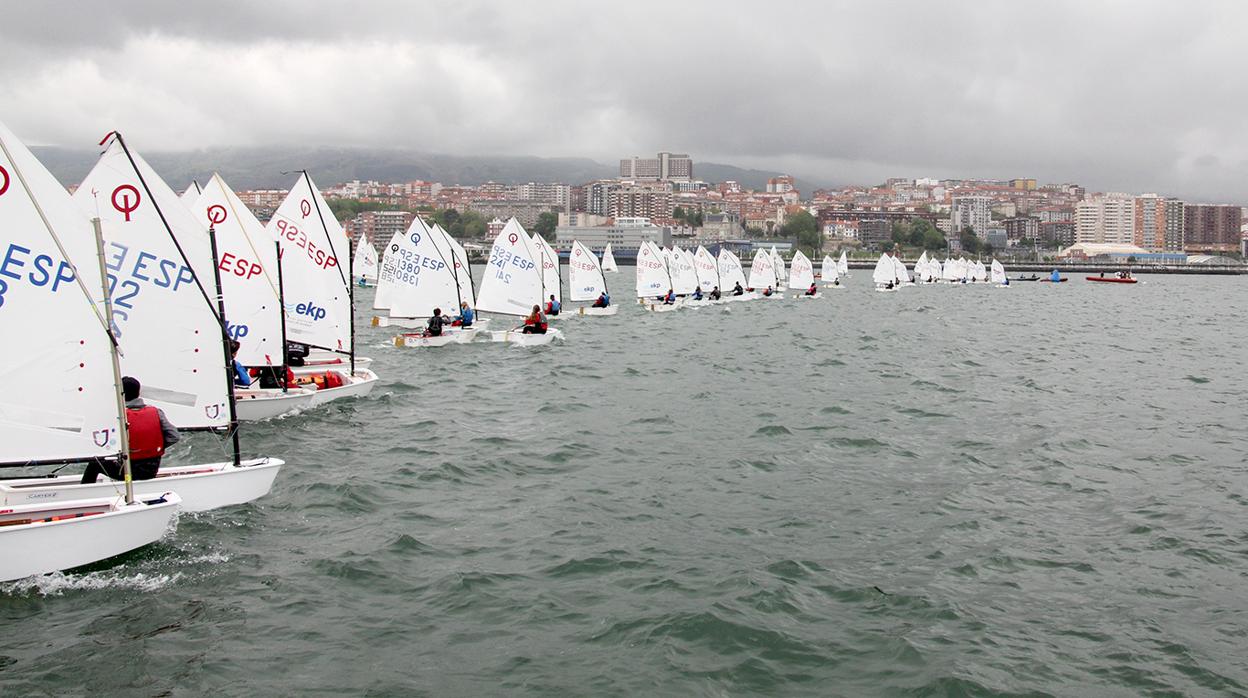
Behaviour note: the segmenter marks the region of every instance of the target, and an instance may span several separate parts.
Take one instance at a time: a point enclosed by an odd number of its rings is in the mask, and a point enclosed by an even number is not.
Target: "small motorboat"
[[[1132,277],[1120,277],[1116,276],[1110,277],[1092,276],[1088,276],[1084,278],[1091,282],[1134,284],[1138,282],[1138,280]]]

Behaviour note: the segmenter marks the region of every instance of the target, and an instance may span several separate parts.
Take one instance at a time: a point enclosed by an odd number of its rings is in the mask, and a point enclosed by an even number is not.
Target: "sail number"
[[[55,292],[65,284],[74,280],[73,269],[66,261],[56,261],[50,254],[35,254],[32,259],[33,250],[11,242],[0,260],[0,308],[4,305],[6,295],[9,289],[9,280],[28,283],[32,286],[41,288],[50,286],[50,291]]]
[[[309,260],[315,265],[323,269],[339,266],[336,257],[332,254],[332,250],[328,252],[318,246],[297,226],[290,222],[279,218],[276,223],[276,227],[279,233],[278,238],[292,242],[301,249],[305,250]]]

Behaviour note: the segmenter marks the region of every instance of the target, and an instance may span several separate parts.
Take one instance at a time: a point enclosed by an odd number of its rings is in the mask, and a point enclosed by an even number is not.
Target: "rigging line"
[[[320,197],[319,192],[314,186],[306,169],[300,170],[303,174],[309,190],[309,196],[316,207],[323,231],[330,246],[330,248],[334,253],[336,262],[335,266],[344,285],[348,284],[343,276],[342,265],[337,263],[338,255],[338,249],[334,244],[327,227],[319,202]]]
[[[176,236],[173,232],[162,210],[156,201],[145,179],[140,171],[121,134],[117,131],[113,131],[100,142],[101,146],[108,140],[109,136],[115,136],[117,141],[121,146],[134,172],[145,191],[152,206],[156,211],[170,238],[184,263],[191,272],[197,287],[200,291],[202,297],[216,321],[224,327],[224,319],[213,306],[211,298],[204,287],[194,267],[190,262]]]
[[[34,195],[21,169],[12,156],[5,141],[0,138],[0,148],[13,169],[27,196],[35,208],[45,228],[56,245],[63,259],[68,262],[74,274],[74,280],[86,298],[95,316],[108,336],[113,346],[120,353],[121,349],[112,329],[111,323],[106,320],[100,312],[99,308],[84,283],[73,260],[69,257],[53,227],[47,218],[42,206]]]

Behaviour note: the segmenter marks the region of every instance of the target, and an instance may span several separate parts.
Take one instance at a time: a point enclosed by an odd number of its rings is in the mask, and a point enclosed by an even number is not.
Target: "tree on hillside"
[[[823,243],[822,235],[815,217],[805,210],[801,210],[788,216],[781,228],[781,234],[785,237],[796,240],[799,247],[806,247],[815,252],[822,249]]]
[[[981,245],[981,241],[970,226],[963,228],[960,234],[960,242],[963,250],[969,254],[976,254],[980,249]]]
[[[535,227],[536,232],[548,241],[554,241],[555,237],[556,229],[558,225],[558,213],[551,211],[547,211],[539,214]]]

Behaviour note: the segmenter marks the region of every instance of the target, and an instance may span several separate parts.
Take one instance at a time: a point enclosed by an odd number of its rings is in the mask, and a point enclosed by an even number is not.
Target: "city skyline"
[[[406,148],[466,155],[587,157],[604,164],[676,147],[702,161],[771,170],[831,184],[867,183],[898,175],[997,179],[1018,176],[1083,183],[1089,190],[1154,192],[1196,200],[1239,202],[1248,176],[1248,135],[1240,119],[1246,97],[1224,86],[1237,84],[1239,34],[1248,24],[1248,9],[1234,3],[1063,3],[995,8],[943,3],[818,6],[776,10],[731,3],[604,7],[588,15],[570,3],[514,4],[469,3],[449,9],[379,2],[346,9],[291,3],[175,7],[153,2],[120,2],[49,20],[38,7],[12,3],[0,32],[8,49],[0,91],[7,108],[0,119],[32,143],[89,149],[107,130],[122,129],[142,151],[281,145]]]

